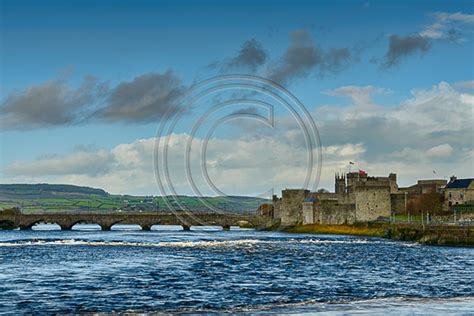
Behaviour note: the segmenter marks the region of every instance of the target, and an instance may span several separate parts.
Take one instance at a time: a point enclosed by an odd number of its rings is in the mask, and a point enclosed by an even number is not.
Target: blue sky
[[[354,137],[336,138],[329,128],[332,121],[322,116],[321,109],[336,111],[340,125],[348,126],[378,112],[379,118],[396,120],[399,127],[408,121],[400,113],[412,113],[417,105],[433,109],[433,117],[419,118],[427,124],[436,118],[439,126],[454,123],[437,116],[437,110],[461,100],[465,120],[472,118],[472,82],[474,74],[473,1],[414,1],[401,3],[397,1],[80,1],[1,1],[1,111],[0,162],[2,182],[67,182],[95,186],[105,186],[119,176],[113,174],[117,156],[98,173],[61,167],[59,172],[28,173],[27,169],[70,161],[79,153],[113,152],[117,146],[155,137],[161,106],[170,106],[153,100],[156,112],[139,113],[134,108],[132,118],[115,111],[124,107],[133,108],[134,104],[111,103],[110,94],[124,95],[118,87],[148,74],[156,74],[140,81],[151,89],[159,89],[165,80],[177,79],[176,91],[186,90],[192,83],[220,74],[247,73],[278,80],[304,103],[320,129],[323,146],[360,146],[362,151],[350,156],[328,157],[321,181],[322,186],[331,187],[331,180],[328,175],[342,168],[342,160],[359,159],[361,167],[376,172],[419,170],[421,165],[431,165],[422,172],[409,171],[405,178],[407,182],[427,176],[427,170],[437,168],[446,176],[458,171],[472,177],[472,165],[461,160],[472,151],[472,126],[464,121],[458,121],[455,130],[431,130],[420,121],[397,130],[402,138],[406,127],[426,132],[414,134],[414,143],[393,144],[393,152],[377,143],[370,143],[362,131]],[[105,188],[120,193],[157,193],[151,184],[138,188],[129,188],[124,184]],[[249,176],[244,179],[234,194],[253,194],[259,191]],[[238,59],[246,42],[251,44],[251,53],[261,53],[262,59]],[[61,101],[70,106],[61,117],[51,119],[29,114],[61,112]],[[185,118],[176,131],[184,134],[197,116],[197,110]],[[249,130],[230,133],[226,127],[218,135],[223,139],[237,139]],[[447,150],[449,154],[428,158],[427,151],[438,146]],[[38,101],[43,95],[56,92],[57,105],[50,107],[50,98],[44,104]],[[80,90],[85,76],[94,76],[94,84],[83,88],[102,90],[93,92]],[[289,178],[287,183],[280,181],[276,188],[298,185],[298,181]],[[414,158],[408,152],[422,148],[426,156]],[[362,93],[362,102],[376,107],[376,112],[357,103]],[[305,62],[306,56],[301,48],[309,48],[314,54]],[[274,113],[283,121],[286,113],[277,108]],[[277,133],[279,139],[292,128],[288,127]],[[357,116],[346,116],[358,105]],[[289,63],[290,56],[293,52],[296,61]],[[380,166],[382,161],[387,161],[386,170]],[[108,103],[109,112],[100,112]],[[262,135],[257,128],[254,140]],[[276,165],[269,173],[278,173]],[[460,134],[467,139],[459,142]],[[47,157],[56,159],[48,164]],[[235,186],[227,184],[229,191]]]

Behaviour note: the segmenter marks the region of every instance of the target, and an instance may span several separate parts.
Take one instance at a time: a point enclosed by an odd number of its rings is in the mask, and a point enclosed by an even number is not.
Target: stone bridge
[[[30,229],[35,225],[41,223],[53,223],[59,225],[62,230],[70,230],[75,224],[96,224],[100,226],[102,230],[110,230],[113,225],[118,224],[135,224],[141,226],[142,230],[150,230],[153,225],[181,225],[184,230],[190,230],[190,226],[222,226],[224,230],[229,230],[231,226],[240,226],[245,221],[248,225],[258,229],[262,229],[271,225],[272,221],[271,217],[252,215],[226,214],[206,213],[191,213],[185,212],[163,213],[159,212],[151,213],[62,213],[28,214],[19,213],[11,214],[2,214],[0,211],[0,226],[24,229]]]

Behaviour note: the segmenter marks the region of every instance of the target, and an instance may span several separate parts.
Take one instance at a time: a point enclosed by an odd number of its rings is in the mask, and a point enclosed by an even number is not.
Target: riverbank
[[[474,247],[474,227],[452,226],[445,225],[441,226],[423,226],[420,224],[384,223],[368,223],[366,224],[342,225],[324,225],[316,224],[291,226],[280,229],[285,232],[292,233],[325,234],[331,234],[378,237],[397,240],[410,241],[418,242],[423,244],[432,245],[457,246]]]

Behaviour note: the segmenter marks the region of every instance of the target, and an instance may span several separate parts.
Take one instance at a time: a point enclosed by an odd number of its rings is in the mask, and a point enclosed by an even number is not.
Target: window
[[[460,193],[460,199],[464,199],[464,194],[462,193]]]
[[[453,193],[449,192],[448,196],[451,200],[452,196],[452,194]]]

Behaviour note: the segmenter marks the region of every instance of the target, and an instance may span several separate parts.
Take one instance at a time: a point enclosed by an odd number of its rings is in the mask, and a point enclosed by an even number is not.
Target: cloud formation
[[[432,157],[447,157],[451,155],[453,151],[453,149],[451,145],[447,144],[444,144],[436,146],[429,148],[426,152],[427,156]]]
[[[83,148],[67,155],[50,155],[45,157],[41,157],[32,161],[18,161],[13,163],[5,168],[4,173],[10,176],[15,176],[28,175],[31,177],[75,175],[101,176],[106,173],[114,162],[114,158],[111,153],[103,149],[97,150],[88,150]]]
[[[51,80],[12,94],[6,98],[0,107],[0,129],[5,130],[26,130],[58,126],[64,126],[76,124],[83,124],[95,121],[110,123],[120,122],[129,123],[148,123],[163,117],[166,113],[173,114],[182,109],[181,99],[187,90],[175,73],[169,70],[163,73],[147,73],[136,77],[130,81],[121,82],[117,86],[112,87],[94,77],[85,77],[80,87],[74,89],[64,80]]]
[[[474,94],[457,90],[453,85],[442,82],[428,89],[413,89],[411,97],[397,105],[387,106],[382,106],[373,101],[370,94],[364,96],[365,101],[373,105],[369,107],[364,107],[357,103],[357,98],[348,106],[321,106],[314,113],[315,120],[319,123],[319,129],[323,143],[330,144],[353,143],[361,143],[366,149],[363,159],[367,169],[376,164],[398,165],[413,168],[416,175],[415,167],[419,167],[418,174],[420,178],[423,170],[440,163],[445,163],[437,168],[451,174],[456,169],[460,174],[473,169],[472,160],[468,169],[462,170],[460,166],[466,168],[469,164],[464,160],[474,148],[474,141],[471,137],[474,133],[474,127],[471,123],[474,119]]]
[[[231,69],[246,69],[254,72],[267,61],[268,57],[267,52],[263,48],[260,42],[254,39],[251,39],[244,42],[241,47],[236,56],[217,64],[220,64],[223,71]]]
[[[421,31],[416,34],[404,36],[395,34],[390,36],[388,40],[388,48],[380,66],[381,69],[388,69],[398,65],[406,58],[413,55],[422,55],[430,50],[436,41],[447,40],[453,42],[462,42],[467,40],[463,37],[467,34],[473,35],[474,15],[460,12],[452,13],[438,12],[432,14],[434,21],[430,24],[424,27]]]
[[[474,24],[474,15],[470,14],[465,14],[461,12],[451,13],[438,12],[433,14],[434,22],[428,25],[420,32],[420,36],[436,40],[445,39],[453,41],[457,41],[462,40],[462,34],[467,31],[472,33],[472,27]]]
[[[388,51],[387,51],[382,64],[382,68],[390,68],[398,65],[405,58],[411,55],[419,54],[423,54],[427,52],[431,47],[431,42],[429,38],[420,35],[402,36],[395,35],[391,35],[389,38]]]
[[[173,114],[180,110],[182,105],[180,102],[186,90],[181,81],[172,71],[168,71],[162,74],[158,73],[148,73],[136,77],[131,81],[121,83],[111,90],[105,102],[105,106],[98,111],[93,115],[108,122],[144,123],[154,121],[162,117],[166,114]]]
[[[350,98],[351,105],[344,106],[337,104],[318,107],[312,114],[319,129],[323,145],[323,166],[320,185],[330,190],[333,186],[334,172],[347,171],[349,161],[356,162],[356,168],[362,168],[372,174],[385,175],[391,171],[399,173],[400,185],[409,185],[420,179],[431,177],[433,168],[440,177],[448,177],[453,174],[472,176],[474,156],[474,125],[474,94],[457,90],[454,85],[442,82],[429,88],[413,90],[410,97],[396,105],[382,106],[372,99],[373,94],[387,93],[385,89],[372,86],[343,86],[330,91],[334,96]],[[270,185],[277,192],[283,188],[300,187],[305,176],[307,151],[301,130],[291,117],[277,116],[274,128],[266,128],[259,124],[253,129],[245,125],[245,133],[234,137],[217,135],[209,140],[206,163],[211,178],[220,189],[229,194],[255,194],[268,191]],[[36,182],[46,179],[56,183],[70,183],[99,186],[115,193],[159,194],[154,180],[152,164],[154,137],[117,145],[112,149],[72,153],[68,155],[44,157],[34,160],[18,161],[5,168],[4,173],[8,182]],[[183,161],[188,139],[188,134],[172,134],[168,164],[173,183],[180,194],[194,194],[186,177]],[[199,188],[208,188],[205,179],[201,178],[200,153],[194,149],[191,153],[192,172]],[[193,140],[193,148],[200,149],[204,140],[198,137]],[[203,193],[213,195],[212,191],[203,189]],[[372,104],[370,108],[362,106],[365,102]],[[88,162],[81,165],[82,156]]]
[[[107,92],[107,86],[93,77],[86,77],[80,87],[76,89],[69,87],[64,80],[60,80],[48,81],[38,85],[33,86],[22,91],[14,93],[8,97],[0,106],[0,125],[3,130],[18,129],[25,130],[39,128],[67,125],[80,123],[84,112],[88,110],[92,104],[101,99]]]
[[[332,96],[349,97],[355,105],[362,106],[367,106],[373,104],[372,95],[379,94],[386,94],[390,93],[390,90],[382,88],[375,87],[370,85],[361,87],[360,86],[356,86],[350,85],[352,86],[343,86],[323,93]]]
[[[316,71],[321,75],[337,72],[348,66],[354,57],[349,48],[334,48],[326,51],[319,47],[315,44],[310,33],[305,30],[299,30],[290,33],[290,44],[280,60],[270,65],[268,71],[268,77],[272,80],[284,85],[296,78],[304,77],[308,76],[311,72]]]

